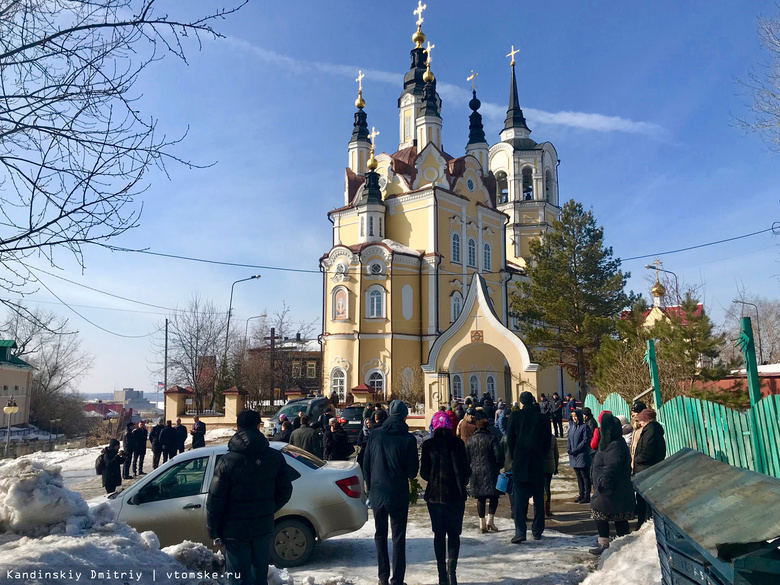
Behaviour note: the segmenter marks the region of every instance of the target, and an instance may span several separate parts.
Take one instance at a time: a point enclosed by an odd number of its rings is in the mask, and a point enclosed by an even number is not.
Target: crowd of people
[[[633,490],[631,476],[664,460],[666,453],[664,433],[654,411],[638,400],[633,404],[631,421],[605,410],[596,418],[588,407],[580,409],[570,395],[535,398],[530,392],[522,392],[517,403],[494,402],[489,395],[443,406],[432,417],[429,437],[422,442],[421,454],[407,424],[408,408],[401,400],[366,406],[358,439],[357,462],[362,468],[368,502],[374,516],[379,585],[403,585],[406,566],[405,546],[411,480],[420,475],[426,483],[424,497],[430,518],[439,585],[456,585],[460,540],[468,497],[474,499],[482,535],[500,531],[494,522],[500,498],[507,494],[514,524],[513,544],[521,544],[529,538],[543,539],[546,519],[551,516],[551,478],[559,472],[558,438],[563,438],[563,420],[567,421],[566,450],[579,487],[575,503],[589,504],[599,541],[592,554],[600,554],[609,547],[611,523],[619,537],[630,532],[629,521],[637,519],[637,530],[648,516],[648,504]],[[238,431],[229,442],[229,455],[222,458],[216,470],[207,501],[208,529],[216,544],[225,544],[228,569],[261,576],[267,568],[274,513],[289,500],[294,473],[259,431],[260,414],[246,410],[238,416]],[[154,467],[183,451],[188,428],[162,419],[148,432],[145,423],[129,424],[123,435],[123,450],[114,438],[99,459],[106,491],[111,492],[126,478],[142,475],[147,442],[151,443]],[[281,416],[273,437],[320,457],[330,461],[349,460],[356,450],[330,407],[314,422],[302,411],[293,421]],[[205,446],[205,424],[196,417],[189,433],[193,437],[192,448]],[[247,491],[247,485],[267,485],[267,489]],[[388,549],[388,538],[392,539],[392,559]],[[257,465],[244,465],[251,458]],[[251,531],[245,527],[251,517]]]
[[[122,484],[122,480],[129,480],[145,475],[144,464],[147,449],[152,448],[152,469],[156,469],[160,464],[161,456],[163,464],[185,450],[185,444],[188,434],[192,436],[192,449],[205,447],[206,424],[195,415],[190,431],[178,417],[175,427],[172,422],[161,417],[151,430],[147,429],[146,420],[137,423],[128,422],[121,436],[121,442],[117,439],[111,439],[108,446],[103,449],[96,462],[96,472],[102,476],[102,484],[108,493],[112,493]]]

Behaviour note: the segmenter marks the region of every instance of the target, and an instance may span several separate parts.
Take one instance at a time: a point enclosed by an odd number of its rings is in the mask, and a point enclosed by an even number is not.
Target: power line
[[[53,296],[63,305],[85,321],[95,327],[105,332],[118,337],[132,339],[138,339],[148,337],[159,332],[159,328],[152,332],[142,335],[127,335],[114,332],[99,325],[89,319],[75,309],[70,305],[64,301],[55,293],[28,267],[28,270],[36,277],[36,281],[39,283]]]
[[[161,257],[218,265],[288,272],[314,274],[322,274],[321,270],[249,264],[207,259],[152,251],[108,246],[108,248],[114,251],[138,253]],[[772,227],[754,232],[733,237],[673,250],[642,255],[620,259],[623,262],[669,255],[738,240],[769,232],[780,233],[780,222],[776,222]],[[439,276],[454,276],[463,275],[460,273],[446,271],[439,269]],[[481,273],[492,274],[500,273],[500,271],[483,271]],[[407,275],[411,278],[418,278],[418,275]],[[329,270],[326,274],[334,272]]]
[[[697,245],[687,247],[664,252],[660,252],[652,254],[643,255],[622,259],[622,262],[668,255],[691,250],[742,239],[768,232],[774,232],[777,227],[773,225],[772,227],[762,230],[734,237]]]

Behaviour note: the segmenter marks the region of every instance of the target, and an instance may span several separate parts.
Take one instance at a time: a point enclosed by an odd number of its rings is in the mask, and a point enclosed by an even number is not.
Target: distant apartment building
[[[29,420],[33,366],[13,355],[13,350],[17,348],[15,340],[0,340],[0,408],[5,407],[8,403],[13,401],[18,407],[18,412],[9,416],[11,426],[26,426]],[[1,411],[2,417],[2,426],[7,427],[9,422],[8,415]]]

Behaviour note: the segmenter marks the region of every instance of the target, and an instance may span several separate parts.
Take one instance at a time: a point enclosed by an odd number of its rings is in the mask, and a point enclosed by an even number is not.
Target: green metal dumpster
[[[651,505],[664,585],[780,585],[780,480],[772,477],[719,462],[697,451],[685,448],[664,461],[634,476],[634,488]]]

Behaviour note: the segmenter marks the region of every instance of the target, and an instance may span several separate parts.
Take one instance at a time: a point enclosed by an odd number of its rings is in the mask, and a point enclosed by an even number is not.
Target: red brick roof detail
[[[465,161],[465,157],[462,157],[448,161],[448,170],[450,177],[454,178],[457,177],[461,177],[465,171],[466,167]]]
[[[370,387],[365,384],[366,383],[362,383],[357,386],[351,389],[352,392],[361,393],[370,393],[374,392],[373,388]]]
[[[194,390],[189,386],[185,388],[175,385],[165,390],[163,394],[189,394],[194,393]]]
[[[390,155],[392,159],[397,160],[411,166],[414,162],[417,156],[416,146],[415,145],[402,149]]]

